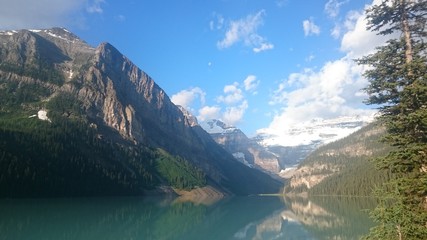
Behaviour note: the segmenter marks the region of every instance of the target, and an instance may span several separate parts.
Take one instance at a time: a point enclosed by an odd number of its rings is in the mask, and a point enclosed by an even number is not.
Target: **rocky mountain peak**
[[[249,167],[259,169],[276,177],[280,170],[278,158],[276,156],[254,141],[250,139],[238,128],[228,125],[220,120],[213,119],[211,120],[202,122],[201,125],[212,137],[212,138],[226,150],[232,154],[236,159]]]
[[[209,133],[212,134],[225,133],[232,132],[238,130],[236,127],[228,125],[220,120],[216,119],[211,119],[213,120],[204,121],[200,123],[203,129]]]
[[[200,125],[198,123],[198,122],[197,118],[191,114],[188,110],[183,107],[179,105],[176,106],[181,110],[185,118],[185,122],[187,125],[192,127]]]
[[[77,36],[65,28],[57,27],[53,27],[55,28],[45,29],[40,29],[38,30],[34,29],[30,30],[30,31],[38,34],[50,39],[58,39],[69,42],[73,43],[77,42],[86,43]]]

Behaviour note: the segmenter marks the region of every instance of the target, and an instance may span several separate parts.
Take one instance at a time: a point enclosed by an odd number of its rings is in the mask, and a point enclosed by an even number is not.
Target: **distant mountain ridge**
[[[219,120],[215,119],[208,121],[200,122],[201,127],[209,133],[216,142],[222,146],[234,156],[239,161],[252,168],[257,168],[267,172],[276,176],[278,176],[281,169],[279,164],[279,160],[277,156],[270,152],[266,151],[266,149],[253,140],[249,138],[238,128],[230,126]]]
[[[257,138],[260,144],[267,146],[281,146],[292,147],[304,145],[319,145],[329,143],[345,137],[358,130],[362,127],[372,122],[375,117],[375,113],[370,116],[361,116],[357,115],[353,116],[345,116],[329,119],[315,118],[308,121],[295,124],[285,131],[280,133],[276,132],[271,132],[267,129],[260,129]]]
[[[54,141],[49,132],[54,131],[56,135],[66,137],[60,127],[53,130],[48,126],[65,125],[81,130],[89,139],[79,142],[78,138],[83,136],[78,134],[74,137],[79,150],[89,149],[79,153],[66,163],[81,169],[89,167],[94,177],[111,180],[117,183],[117,188],[132,185],[131,194],[142,194],[148,190],[146,185],[137,185],[144,179],[158,189],[162,185],[169,185],[173,182],[183,186],[195,187],[191,179],[205,179],[207,184],[229,194],[252,194],[278,191],[282,184],[267,175],[237,162],[230,154],[215,143],[209,135],[180,109],[172,103],[167,95],[146,73],[141,70],[109,43],[102,43],[94,49],[66,29],[60,28],[39,30],[0,31],[0,90],[3,97],[0,109],[0,120],[4,123],[1,128],[2,134],[12,137],[18,134],[28,135],[38,138],[34,133],[40,131],[43,140]],[[11,142],[5,141],[0,146],[3,157],[0,162],[6,167],[1,169],[0,185],[6,185],[14,181],[14,171],[4,172],[11,167],[15,159],[26,159],[30,172],[56,175],[48,169],[40,170],[30,157],[19,154],[8,147]],[[88,159],[90,148],[104,147],[106,152],[126,152],[118,163],[113,158],[111,164],[97,158],[97,152],[93,153],[94,161]],[[15,175],[21,177],[22,185],[30,186],[35,181],[42,181],[37,173],[23,178],[19,171],[26,171],[24,167],[17,165]],[[43,108],[52,125],[37,122],[38,119],[28,117],[36,113]],[[47,145],[49,161],[56,161],[55,155]],[[70,152],[65,143],[54,151]],[[71,179],[63,179],[63,185],[72,184]],[[78,176],[87,178],[80,173],[76,172]],[[168,168],[162,168],[167,162]],[[16,144],[23,144],[20,139]],[[25,132],[17,131],[23,128]]]

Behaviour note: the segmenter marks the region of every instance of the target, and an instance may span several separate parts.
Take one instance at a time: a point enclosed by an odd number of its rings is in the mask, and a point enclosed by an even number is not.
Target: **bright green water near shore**
[[[16,240],[23,239],[29,240],[36,239],[44,240],[91,239],[117,240],[126,239],[222,239],[357,239],[362,235],[367,233],[372,224],[365,209],[373,207],[371,200],[362,198],[319,197],[310,199],[287,199],[280,197],[237,197],[224,199],[210,205],[196,204],[189,202],[178,202],[173,199],[128,197],[110,197],[108,198],[44,199],[0,199],[0,239]]]

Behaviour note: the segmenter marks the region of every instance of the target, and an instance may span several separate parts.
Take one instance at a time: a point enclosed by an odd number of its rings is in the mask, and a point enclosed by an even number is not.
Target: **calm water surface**
[[[179,202],[173,199],[128,197],[128,198],[46,199],[0,199],[0,239],[16,240],[25,239],[55,240],[62,239],[110,239],[114,240],[129,239],[181,239],[186,240],[221,239],[357,239],[362,235],[367,233],[372,224],[365,209],[371,208],[373,203],[364,198],[335,198],[331,197],[304,199],[291,199],[275,197],[238,197],[226,199],[207,205],[188,202]]]

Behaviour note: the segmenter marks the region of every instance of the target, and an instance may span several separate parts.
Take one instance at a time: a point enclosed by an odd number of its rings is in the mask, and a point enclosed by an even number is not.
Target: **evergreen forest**
[[[142,195],[160,185],[166,185],[182,189],[191,189],[197,186],[204,186],[206,182],[205,174],[199,169],[181,157],[171,155],[161,149],[156,149],[145,146],[135,145],[124,142],[113,142],[99,133],[96,126],[90,125],[81,109],[79,101],[69,93],[59,94],[47,101],[41,101],[51,94],[51,90],[42,82],[21,82],[5,80],[0,80],[0,146],[0,197],[38,197],[116,195]],[[37,112],[41,109],[45,109],[48,113],[49,121],[42,121],[37,116]]]

